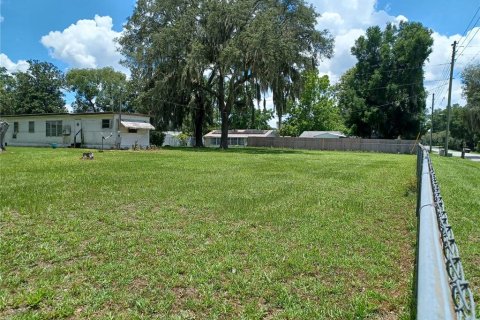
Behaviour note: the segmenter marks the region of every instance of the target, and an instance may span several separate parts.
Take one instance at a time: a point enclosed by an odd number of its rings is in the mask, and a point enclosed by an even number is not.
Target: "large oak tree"
[[[138,85],[139,97],[172,120],[177,112],[192,105],[188,103],[193,95],[197,102],[191,110],[206,110],[201,104],[207,94],[218,108],[221,120],[221,147],[226,149],[230,115],[237,98],[243,92],[245,83],[250,82],[273,91],[275,105],[280,117],[285,107],[285,101],[301,70],[315,66],[319,59],[332,54],[333,41],[328,32],[315,30],[317,15],[311,6],[307,6],[303,0],[238,0],[234,1],[218,0],[139,0],[120,40],[122,53],[126,56],[125,63],[131,70],[133,79]],[[254,97],[258,97],[258,90],[252,90]]]

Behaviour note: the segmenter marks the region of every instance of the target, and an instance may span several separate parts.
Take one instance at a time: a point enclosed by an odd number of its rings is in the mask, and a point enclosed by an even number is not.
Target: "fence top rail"
[[[427,196],[433,201],[433,208],[436,218],[436,227],[440,237],[442,248],[442,254],[444,263],[443,267],[448,276],[448,281],[454,306],[455,314],[457,319],[476,320],[475,303],[473,297],[473,293],[465,276],[457,245],[454,236],[452,227],[449,223],[443,199],[440,193],[440,188],[435,173],[431,159],[427,150],[423,145],[419,144],[418,150],[419,163],[419,177],[422,178],[420,182],[422,192],[425,187],[431,194]],[[422,209],[424,205],[420,199],[418,204]],[[417,302],[420,303],[420,296]],[[419,251],[419,260],[421,259]],[[416,280],[420,282],[421,278]],[[419,272],[418,276],[421,276]]]

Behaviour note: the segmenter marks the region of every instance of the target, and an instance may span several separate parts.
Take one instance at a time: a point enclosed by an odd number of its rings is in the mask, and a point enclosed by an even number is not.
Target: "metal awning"
[[[149,123],[141,122],[135,122],[125,121],[121,121],[122,126],[126,127],[124,128],[135,129],[141,129],[154,130],[155,128],[154,126]]]

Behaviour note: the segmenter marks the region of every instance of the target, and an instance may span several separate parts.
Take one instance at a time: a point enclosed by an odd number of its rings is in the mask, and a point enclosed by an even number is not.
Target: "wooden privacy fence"
[[[372,139],[350,138],[329,139],[315,138],[283,137],[248,137],[247,144],[250,147],[267,147],[282,148],[297,149],[320,150],[354,151],[364,151],[388,153],[394,153],[411,154],[415,153],[415,149],[416,141],[412,140],[388,139]]]

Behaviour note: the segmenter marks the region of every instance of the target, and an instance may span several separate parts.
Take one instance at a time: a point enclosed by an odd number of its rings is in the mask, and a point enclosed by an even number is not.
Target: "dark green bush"
[[[165,135],[163,132],[159,131],[150,131],[150,144],[155,146],[160,147],[162,146],[165,139]]]

